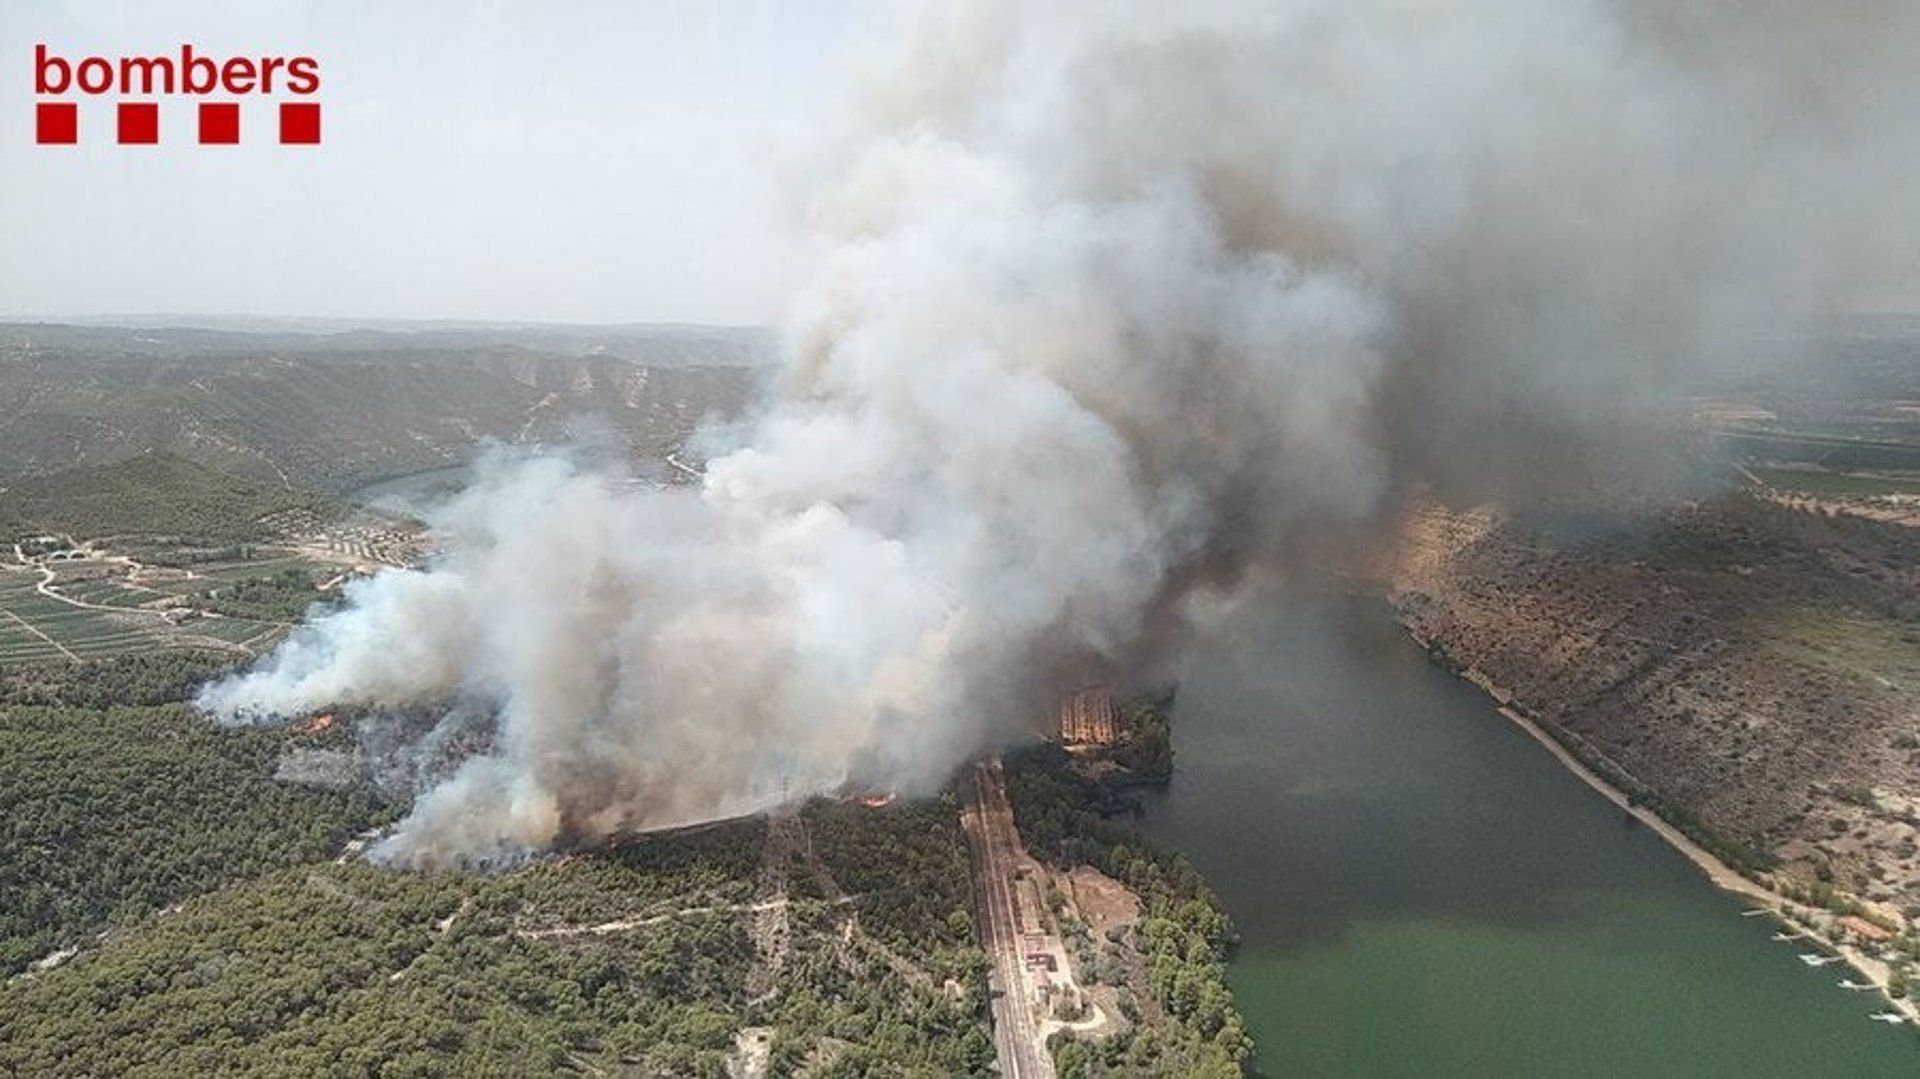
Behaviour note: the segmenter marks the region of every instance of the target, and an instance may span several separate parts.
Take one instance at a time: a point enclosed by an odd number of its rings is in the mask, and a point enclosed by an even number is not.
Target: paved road
[[[1021,849],[998,758],[976,763],[966,789],[968,804],[962,816],[973,856],[976,898],[979,905],[983,945],[991,959],[990,983],[995,994],[991,1007],[997,1053],[1002,1073],[1010,1079],[1051,1079],[1056,1073],[1037,1024],[1035,994],[1023,962],[1014,875]]]

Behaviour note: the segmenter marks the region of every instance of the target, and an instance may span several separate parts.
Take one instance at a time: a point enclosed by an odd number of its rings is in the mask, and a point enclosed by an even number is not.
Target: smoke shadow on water
[[[1160,843],[1188,854],[1220,895],[1242,938],[1229,972],[1265,1069],[1274,1074],[1365,1076],[1701,1075],[1911,1075],[1920,1070],[1920,1050],[1911,1034],[1867,1022],[1867,1003],[1770,941],[1771,922],[1738,917],[1739,906],[1655,836],[1599,797],[1499,714],[1479,691],[1432,663],[1398,626],[1381,598],[1323,577],[1299,577],[1249,600],[1199,635],[1176,701],[1176,777],[1168,790],[1147,800],[1144,828]]]

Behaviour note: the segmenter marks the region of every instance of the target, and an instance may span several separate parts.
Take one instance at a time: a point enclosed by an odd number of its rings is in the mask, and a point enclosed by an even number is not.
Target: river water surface
[[[1192,857],[1221,897],[1243,939],[1229,974],[1267,1076],[1356,1077],[1920,1076],[1920,1038],[1866,1019],[1879,998],[1836,988],[1847,967],[1809,968],[1795,957],[1804,947],[1770,941],[1771,919],[1739,917],[1742,904],[1715,888],[1682,856],[1587,787],[1497,712],[1480,692],[1427,661],[1376,596],[1348,596],[1333,584],[1293,584],[1206,632],[1183,680],[1176,708],[1177,778],[1147,805],[1146,831]]]

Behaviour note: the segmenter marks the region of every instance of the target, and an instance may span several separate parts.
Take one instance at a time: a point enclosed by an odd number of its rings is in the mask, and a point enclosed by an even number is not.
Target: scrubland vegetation
[[[1572,537],[1548,535],[1515,520],[1462,543],[1440,543],[1426,570],[1396,581],[1401,616],[1439,657],[1491,684],[1609,780],[1683,829],[1725,861],[1750,874],[1776,872],[1803,883],[1827,881],[1864,898],[1920,914],[1920,789],[1912,778],[1920,736],[1912,718],[1920,684],[1912,644],[1920,635],[1920,530],[1877,521],[1807,512],[1749,494],[1616,516],[1612,531]]]
[[[740,410],[753,394],[766,343],[758,333],[678,327],[631,327],[551,336],[535,328],[444,332],[410,327],[401,332],[253,333],[37,325],[0,327],[0,399],[33,403],[0,416],[0,486],[27,477],[168,455],[267,485],[340,492],[377,479],[470,461],[482,439],[554,443],[579,435],[572,419],[590,413],[640,453],[658,455],[683,441],[701,419]]]

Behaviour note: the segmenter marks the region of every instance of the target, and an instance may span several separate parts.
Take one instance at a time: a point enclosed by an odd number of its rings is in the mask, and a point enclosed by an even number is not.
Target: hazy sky
[[[814,118],[835,102],[875,16],[873,0],[589,0],[565,3],[387,3],[368,0],[199,0],[187,2],[0,0],[0,316],[168,312],[531,320],[765,322],[775,317],[801,268],[782,191],[792,189],[789,161]],[[66,57],[176,54],[184,42],[215,56],[312,54],[321,61],[324,143],[318,147],[279,147],[272,105],[256,96],[244,105],[240,147],[196,146],[192,98],[162,99],[160,147],[115,146],[111,102],[80,96],[80,146],[43,148],[33,143],[33,47],[40,42]]]

